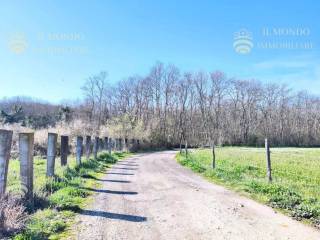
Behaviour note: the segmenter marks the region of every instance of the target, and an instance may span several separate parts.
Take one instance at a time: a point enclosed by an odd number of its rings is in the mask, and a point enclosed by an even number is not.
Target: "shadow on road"
[[[102,193],[115,194],[131,195],[135,195],[139,193],[136,192],[128,191],[120,191],[108,190],[98,189],[90,188],[82,187],[81,189],[87,190],[90,191]]]
[[[140,165],[136,164],[131,164],[121,163],[117,163],[116,166],[120,165],[133,167],[137,167]]]
[[[111,169],[115,169],[126,170],[138,170],[138,168],[133,168],[119,167],[114,167]]]
[[[106,179],[101,179],[91,175],[84,175],[81,177],[89,179],[93,179],[97,181],[107,182],[122,183],[131,183],[131,181],[124,180],[120,180]]]
[[[100,179],[100,181],[110,182],[119,183],[131,183],[131,181],[121,180],[111,180],[107,179],[103,180],[105,179]]]
[[[122,220],[126,221],[135,222],[143,222],[147,221],[147,218],[145,217],[138,216],[134,215],[122,214],[107,212],[101,211],[87,210],[83,210],[79,213],[82,215],[84,215],[96,217],[102,217],[110,219]]]
[[[124,162],[117,164],[114,166],[119,165],[126,165],[124,164],[131,165],[138,165],[138,163],[134,162]]]
[[[111,174],[116,175],[133,175],[135,174],[129,173],[123,173],[111,172],[107,172],[107,175]]]
[[[86,174],[82,175],[82,178],[91,179],[93,179],[99,181],[105,181],[102,179],[100,179],[92,175],[88,174]]]

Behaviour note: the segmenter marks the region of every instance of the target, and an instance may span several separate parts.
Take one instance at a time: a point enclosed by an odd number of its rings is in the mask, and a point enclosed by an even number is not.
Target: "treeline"
[[[206,145],[211,143],[229,145],[262,145],[265,137],[268,137],[273,145],[282,146],[311,146],[320,145],[320,100],[319,96],[313,96],[304,91],[299,92],[293,91],[285,85],[265,83],[255,80],[244,80],[229,78],[221,71],[210,72],[182,73],[176,66],[157,63],[151,69],[149,74],[145,76],[132,76],[120,82],[115,86],[108,85],[106,79],[106,73],[102,73],[87,80],[83,88],[85,95],[85,103],[83,107],[86,118],[90,121],[95,121],[98,129],[101,125],[111,124],[114,118],[121,122],[125,120],[126,133],[137,126],[142,127],[141,133],[148,133],[148,139],[157,145],[176,145],[187,142],[191,145]]]
[[[70,121],[72,118],[72,110],[69,106],[56,105],[46,102],[28,97],[16,96],[18,97],[4,98],[0,100],[0,119],[2,123],[7,124],[11,124],[18,123],[23,126],[35,129],[39,129],[43,128],[52,127],[59,121]]]
[[[132,76],[115,84],[109,84],[107,73],[103,72],[87,79],[82,88],[84,95],[83,101],[73,106],[59,106],[33,101],[23,101],[7,104],[0,102],[1,113],[2,119],[10,119],[16,109],[12,110],[12,106],[22,106],[25,124],[35,128],[53,126],[58,122],[64,122],[80,120],[93,126],[92,133],[115,137],[144,139],[155,145],[168,146],[175,146],[188,142],[188,145],[195,146],[207,145],[212,143],[224,145],[263,145],[264,138],[268,137],[273,146],[320,146],[320,98],[309,94],[304,91],[299,92],[291,90],[288,86],[272,83],[265,83],[255,80],[242,80],[228,77],[222,72],[181,72],[176,66],[156,63],[146,76]],[[34,120],[46,118],[43,124],[41,120]]]

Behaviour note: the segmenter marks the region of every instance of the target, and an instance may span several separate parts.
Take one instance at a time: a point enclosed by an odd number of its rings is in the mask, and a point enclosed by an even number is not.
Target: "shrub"
[[[206,167],[205,169],[199,162],[193,160],[193,159],[186,157],[188,158],[183,157],[179,159],[179,161],[182,165],[190,167],[193,171],[200,173],[202,173],[206,171]]]
[[[69,186],[61,189],[56,192],[49,197],[49,202],[52,207],[55,207],[60,210],[71,210],[78,211],[82,202],[82,198],[86,198],[84,197],[88,196],[88,192],[84,190]]]
[[[0,238],[2,234],[3,235],[8,235],[13,234],[22,230],[27,219],[27,216],[26,209],[18,199],[12,196],[7,195],[0,198]]]
[[[59,178],[46,178],[44,186],[41,189],[41,190],[50,194],[66,186],[66,182],[63,179]]]
[[[271,184],[264,182],[250,181],[247,185],[249,193],[250,192],[257,193],[261,193],[268,196],[268,200],[271,206],[284,209],[291,210],[301,203],[302,201],[302,197],[294,190],[287,187],[276,184]]]
[[[63,178],[66,180],[64,181],[67,181],[74,179],[72,178],[79,177],[79,173],[78,172],[75,168],[70,168],[69,166],[64,170],[63,174]]]
[[[302,203],[294,208],[291,215],[295,218],[299,220],[304,219],[302,218],[309,219],[314,218],[318,216],[319,216],[319,209],[316,208],[306,204]]]
[[[64,215],[55,210],[49,209],[45,209],[47,210],[41,210],[36,212],[30,219],[27,223],[27,227],[23,234],[18,234],[20,235],[15,236],[14,240],[37,240],[48,239],[49,236],[55,233],[57,233],[61,231],[66,228],[67,224],[66,225],[66,220]]]

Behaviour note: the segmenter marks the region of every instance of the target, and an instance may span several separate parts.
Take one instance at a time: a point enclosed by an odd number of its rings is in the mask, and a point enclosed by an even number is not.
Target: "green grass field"
[[[268,183],[266,175],[266,161],[264,148],[232,147],[216,148],[216,168],[212,171],[212,152],[208,149],[204,149],[192,151],[186,159],[185,154],[178,154],[177,159],[181,164],[186,166],[215,182],[235,190],[278,209],[280,209],[297,219],[302,220],[306,220],[320,227],[320,149],[312,148],[271,148],[272,173],[273,179],[272,184]]]
[[[76,213],[80,211],[84,205],[88,203],[89,197],[93,192],[87,189],[98,188],[100,184],[95,179],[102,177],[107,169],[118,160],[122,159],[130,154],[124,153],[114,153],[110,156],[107,152],[103,152],[98,155],[98,160],[91,159],[87,161],[85,160],[77,167],[75,157],[69,156],[68,161],[68,166],[61,166],[59,157],[56,160],[55,172],[56,176],[53,178],[46,178],[46,159],[42,159],[37,157],[34,158],[34,207],[26,205],[30,215],[22,232],[12,237],[16,240],[39,239],[60,239],[66,236]],[[11,160],[9,164],[9,168],[7,190],[13,194],[20,193],[19,160]]]

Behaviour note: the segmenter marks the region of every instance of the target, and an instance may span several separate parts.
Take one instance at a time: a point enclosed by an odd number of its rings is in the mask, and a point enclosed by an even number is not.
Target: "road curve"
[[[241,196],[220,186],[215,185],[176,163],[174,159],[175,151],[164,151],[137,155],[119,162],[110,169],[104,178],[99,180],[104,186],[100,189],[90,189],[96,193],[92,204],[88,207],[77,217],[74,229],[74,239],[105,239],[128,240],[143,239],[147,240],[160,239],[168,240],[172,239],[217,240],[304,240],[320,240],[320,232],[314,228],[306,226],[279,213],[275,213],[273,209]]]

